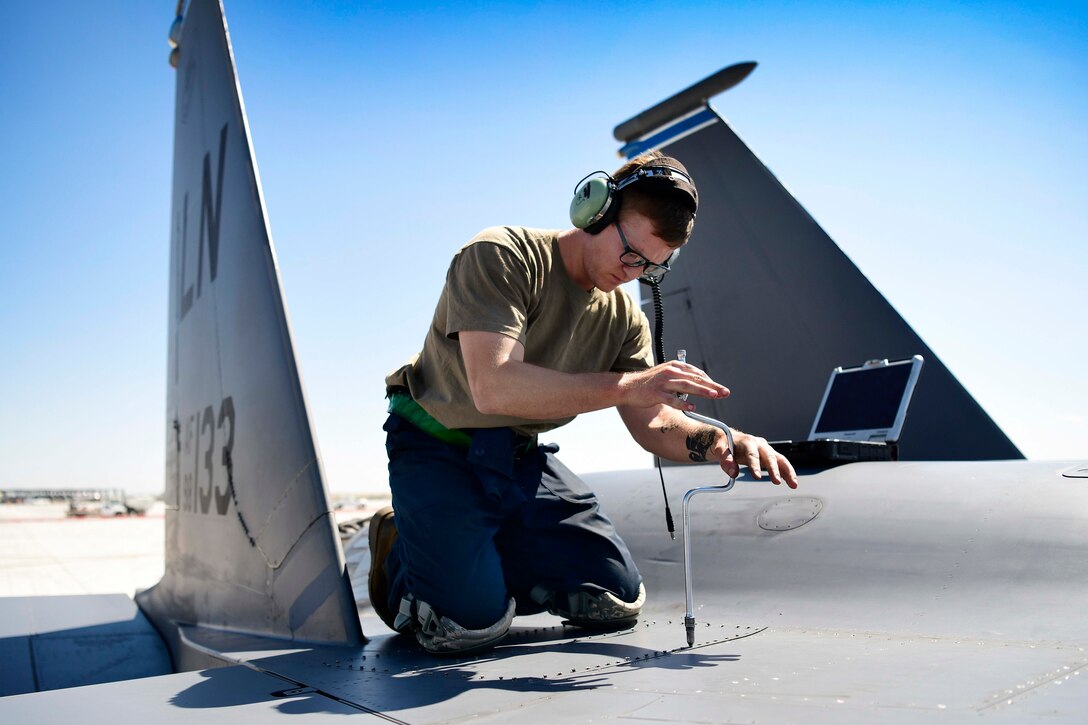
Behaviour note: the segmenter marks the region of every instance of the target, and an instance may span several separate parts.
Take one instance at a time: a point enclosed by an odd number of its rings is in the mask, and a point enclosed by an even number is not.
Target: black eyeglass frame
[[[659,282],[671,268],[668,262],[673,258],[672,253],[667,261],[661,264],[654,263],[630,246],[623,230],[618,221],[612,222],[617,230],[624,250],[619,257],[620,262],[627,267],[644,269],[639,278],[651,284]]]

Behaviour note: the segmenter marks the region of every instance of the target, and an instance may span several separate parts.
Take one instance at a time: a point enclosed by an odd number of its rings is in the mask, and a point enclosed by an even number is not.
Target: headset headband
[[[619,212],[623,190],[640,182],[677,192],[676,196],[682,199],[694,217],[698,207],[698,194],[692,179],[682,164],[671,157],[658,157],[650,160],[617,179],[602,171],[595,172],[583,178],[576,186],[570,209],[571,222],[578,228],[586,230],[589,234],[597,234],[615,219]]]
[[[631,173],[617,180],[613,178],[614,192],[617,192],[641,180],[666,183],[672,188],[684,193],[688,200],[690,209],[694,216],[698,207],[698,193],[693,181],[682,166],[670,157],[666,159],[655,159],[647,164],[636,169]]]

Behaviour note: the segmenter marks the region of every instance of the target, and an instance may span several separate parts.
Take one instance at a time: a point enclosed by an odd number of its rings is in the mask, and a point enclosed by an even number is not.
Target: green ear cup
[[[594,177],[586,180],[576,189],[570,207],[570,218],[573,225],[582,230],[593,223],[609,205],[611,194],[609,179],[602,177]]]

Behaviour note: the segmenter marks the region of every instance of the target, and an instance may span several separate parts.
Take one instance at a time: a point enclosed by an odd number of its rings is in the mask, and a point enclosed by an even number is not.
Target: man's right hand
[[[621,387],[623,391],[623,405],[635,407],[649,407],[662,404],[681,410],[695,411],[696,407],[692,402],[681,399],[678,394],[687,394],[712,399],[721,399],[730,395],[729,389],[711,379],[704,371],[690,364],[673,360],[642,371],[625,373],[621,377]]]
[[[476,407],[481,413],[544,420],[560,418],[613,406],[637,408],[648,408],[663,404],[681,410],[695,410],[695,405],[676,396],[684,393],[710,399],[725,398],[731,393],[727,388],[715,382],[702,370],[687,363],[672,361],[641,371],[625,373],[564,373],[524,362],[524,346],[519,341],[499,333],[479,331],[460,331],[459,340],[470,390]]]

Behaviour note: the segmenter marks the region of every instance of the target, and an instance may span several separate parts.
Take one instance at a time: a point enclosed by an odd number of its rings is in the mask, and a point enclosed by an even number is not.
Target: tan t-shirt
[[[618,288],[610,293],[583,290],[569,278],[560,255],[557,231],[495,226],[481,232],[455,255],[421,353],[385,379],[388,386],[405,386],[422,407],[447,428],[483,428],[509,426],[529,435],[551,430],[574,419],[537,420],[479,413],[472,399],[457,336],[460,331],[494,331],[518,340],[525,348],[524,362],[567,373],[636,371],[652,366],[651,337],[646,317],[626,292]]]

